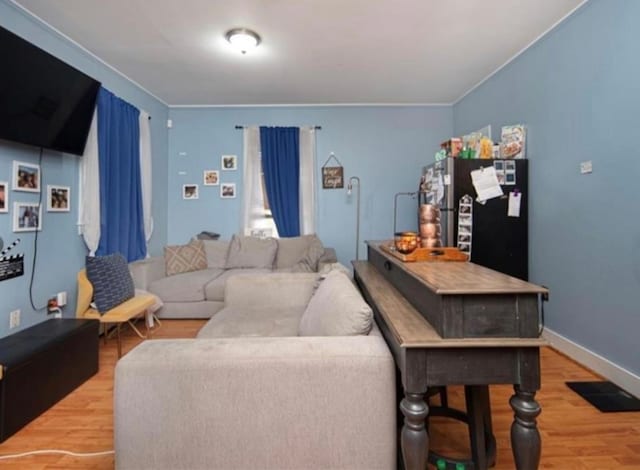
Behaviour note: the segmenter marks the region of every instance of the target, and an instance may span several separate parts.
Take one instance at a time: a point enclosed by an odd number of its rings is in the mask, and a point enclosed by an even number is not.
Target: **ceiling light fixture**
[[[228,31],[225,35],[226,40],[235,48],[239,50],[242,54],[246,54],[246,52],[253,49],[259,45],[261,41],[261,39],[259,35],[253,31],[245,28],[236,28]]]

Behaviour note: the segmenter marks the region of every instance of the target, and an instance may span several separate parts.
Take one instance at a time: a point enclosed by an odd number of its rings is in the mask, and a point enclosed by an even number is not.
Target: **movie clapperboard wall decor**
[[[322,167],[322,185],[323,189],[339,189],[344,188],[344,174],[343,167],[333,152],[332,152]],[[339,166],[327,166],[331,159],[335,160]]]
[[[21,242],[19,238],[10,245],[0,253],[0,281],[1,281],[21,276],[24,274],[24,254],[10,255],[6,254]]]

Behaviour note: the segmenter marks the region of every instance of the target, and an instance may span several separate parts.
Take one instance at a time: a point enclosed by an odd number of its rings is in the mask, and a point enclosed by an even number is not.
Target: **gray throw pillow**
[[[94,289],[94,300],[96,307],[100,314],[104,314],[113,308],[135,296],[135,288],[133,280],[129,270],[127,261],[119,252],[111,255],[90,257],[86,256],[86,271],[87,277]]]
[[[273,238],[260,238],[248,236],[240,236],[234,235],[230,244],[225,269],[242,268],[263,268],[272,269],[277,249],[277,241]]]
[[[224,269],[226,266],[227,258],[229,250],[230,242],[225,240],[202,240],[206,256],[207,266],[209,268]]]
[[[292,268],[306,256],[310,248],[314,245],[314,249],[320,246],[324,250],[321,242],[315,234],[310,235],[304,235],[296,237],[292,237],[280,238],[277,240],[278,246],[275,262],[275,268],[277,269]]]
[[[317,272],[319,261],[325,250],[320,240],[314,236],[310,241],[309,245],[305,251],[302,257],[292,268],[292,272]]]
[[[371,330],[373,322],[373,311],[364,300],[347,275],[338,270],[331,270],[320,284],[310,301],[300,320],[298,331],[300,336],[338,336],[367,335]]]

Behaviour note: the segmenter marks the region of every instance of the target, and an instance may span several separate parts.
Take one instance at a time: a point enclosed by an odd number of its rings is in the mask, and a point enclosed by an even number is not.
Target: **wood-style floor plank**
[[[640,470],[640,413],[601,413],[565,386],[565,381],[596,380],[600,378],[552,349],[546,347],[542,352],[542,389],[537,396],[543,410],[538,422],[542,438],[542,450],[541,469],[574,470],[599,469]],[[78,452],[95,452],[113,449],[113,372],[117,356],[115,340],[110,340],[106,346],[100,341],[100,370],[95,376],[16,434],[0,445],[0,455],[11,454],[40,449],[63,449]],[[113,455],[85,458],[57,455],[38,455],[18,459],[0,460],[0,468],[8,470],[59,470],[66,469],[111,470],[114,466]],[[513,470],[514,466],[509,437],[513,414],[508,404],[512,391],[511,386],[491,386],[491,393],[494,429],[498,446],[496,470]],[[461,423],[442,418],[432,418],[431,423],[431,445],[446,455],[465,456],[468,452],[467,428]],[[203,324],[204,320],[163,320],[162,327],[154,333],[154,338],[193,338]],[[128,352],[142,340],[126,328],[123,337],[123,353]],[[464,409],[463,391],[461,387],[449,387],[450,403]]]

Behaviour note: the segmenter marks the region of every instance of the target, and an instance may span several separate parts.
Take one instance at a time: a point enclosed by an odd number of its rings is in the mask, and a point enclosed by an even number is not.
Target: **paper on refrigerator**
[[[488,167],[479,169],[471,172],[472,182],[477,194],[477,201],[481,203],[492,198],[503,196],[503,192],[500,186],[495,169],[492,165]]]

